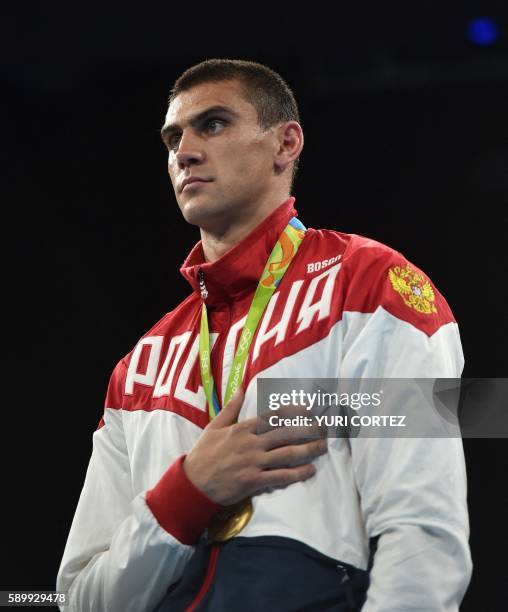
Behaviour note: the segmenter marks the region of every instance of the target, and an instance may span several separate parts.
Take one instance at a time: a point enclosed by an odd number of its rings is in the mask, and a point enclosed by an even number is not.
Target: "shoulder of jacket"
[[[308,232],[313,249],[325,249],[336,248],[344,257],[349,256],[361,251],[363,256],[379,257],[396,251],[388,246],[378,241],[358,234],[341,232],[336,230],[328,229],[318,229],[310,228]]]
[[[397,250],[376,240],[356,234],[348,234],[348,243],[342,258],[341,276],[346,285],[344,307],[344,311],[368,313],[372,313],[381,307],[393,316],[412,325],[431,337],[440,327],[449,323],[455,323],[455,318],[446,300],[426,274]]]

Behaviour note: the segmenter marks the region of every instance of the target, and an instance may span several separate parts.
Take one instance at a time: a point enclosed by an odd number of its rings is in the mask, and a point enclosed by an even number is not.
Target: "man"
[[[180,269],[193,288],[192,295],[161,319],[116,367],[110,380],[103,419],[94,435],[94,449],[59,572],[58,589],[69,592],[70,610],[204,610],[226,612],[240,610],[354,610],[457,610],[471,575],[464,462],[461,439],[357,439],[301,440],[290,428],[257,434],[256,379],[261,378],[362,378],[459,377],[464,365],[457,326],[447,304],[423,273],[397,252],[373,240],[329,230],[307,230],[298,222],[290,194],[303,139],[296,103],[288,86],[276,73],[259,64],[233,60],[209,60],[187,70],[174,84],[161,136],[168,150],[168,171],[183,218],[200,228],[201,238]],[[264,295],[263,286],[273,292],[255,314],[251,304]],[[315,192],[321,201],[327,197],[325,179]]]

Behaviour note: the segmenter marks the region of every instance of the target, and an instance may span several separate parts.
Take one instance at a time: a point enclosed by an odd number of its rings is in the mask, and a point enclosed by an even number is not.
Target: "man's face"
[[[179,206],[186,220],[194,225],[205,226],[232,216],[240,218],[256,208],[275,181],[274,156],[279,147],[275,129],[263,130],[259,124],[255,107],[244,99],[240,84],[234,80],[200,84],[178,95],[169,106],[162,132],[163,139],[168,149],[168,170]],[[183,186],[184,181],[190,178],[202,179]]]

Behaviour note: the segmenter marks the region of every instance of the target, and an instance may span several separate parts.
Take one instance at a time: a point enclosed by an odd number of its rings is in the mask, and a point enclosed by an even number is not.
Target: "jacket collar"
[[[180,269],[181,274],[187,279],[196,293],[201,297],[198,274],[202,271],[208,295],[205,299],[207,306],[218,305],[222,303],[234,301],[244,294],[255,290],[269,256],[279,236],[292,217],[298,215],[293,206],[295,198],[291,197],[279,206],[239,243],[226,252],[222,257],[213,262],[205,262],[201,241],[193,247]]]

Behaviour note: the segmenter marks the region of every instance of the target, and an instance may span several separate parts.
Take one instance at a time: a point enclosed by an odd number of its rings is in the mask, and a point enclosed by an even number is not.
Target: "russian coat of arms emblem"
[[[422,275],[413,270],[410,265],[406,265],[404,268],[398,267],[391,268],[388,273],[391,284],[394,290],[400,295],[407,306],[416,310],[421,313],[426,314],[437,313],[435,303],[435,294],[433,289],[428,280]]]

